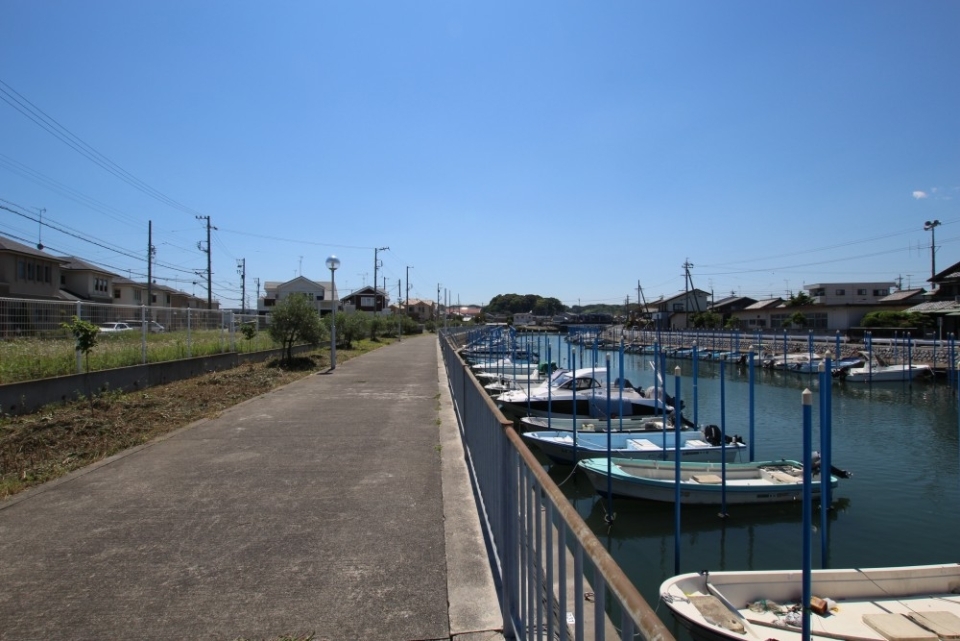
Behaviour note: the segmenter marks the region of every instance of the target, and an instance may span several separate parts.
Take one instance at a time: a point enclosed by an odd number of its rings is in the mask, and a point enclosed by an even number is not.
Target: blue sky
[[[147,223],[152,220],[158,281],[205,298],[205,215],[216,228],[211,245],[214,296],[226,306],[240,306],[239,260],[246,259],[248,305],[258,280],[329,279],[324,259],[334,253],[343,261],[336,280],[341,293],[373,284],[374,248],[383,247],[377,282],[397,298],[409,281],[410,296],[481,304],[504,292],[556,297],[568,305],[636,301],[638,282],[647,300],[684,291],[686,260],[695,286],[723,295],[784,296],[808,283],[887,280],[922,287],[931,273],[931,236],[923,222],[936,219],[937,270],[960,260],[960,82],[960,1],[817,1],[385,2],[104,1],[5,0],[0,9],[0,200],[29,217],[0,210],[0,234],[84,258],[140,280],[146,272]]]

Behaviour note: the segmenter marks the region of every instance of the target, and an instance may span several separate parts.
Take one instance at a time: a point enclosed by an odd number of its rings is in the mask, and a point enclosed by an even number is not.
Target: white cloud
[[[928,194],[924,191],[920,190],[915,190],[912,194],[914,198],[918,200],[927,198]]]

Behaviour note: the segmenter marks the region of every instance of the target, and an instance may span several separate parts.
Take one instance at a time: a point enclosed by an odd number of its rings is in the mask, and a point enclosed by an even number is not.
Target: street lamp
[[[331,274],[331,293],[333,305],[331,320],[331,345],[330,368],[331,371],[336,368],[336,314],[337,310],[335,280],[335,271],[340,267],[340,261],[335,255],[331,255],[326,260],[326,265],[329,269]]]
[[[935,265],[935,228],[941,225],[940,220],[934,220],[924,222],[924,230],[931,231],[931,286],[935,286],[933,280],[936,274]]]

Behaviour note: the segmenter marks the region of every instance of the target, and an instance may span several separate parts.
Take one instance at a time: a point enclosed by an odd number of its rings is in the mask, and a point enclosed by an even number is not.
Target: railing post
[[[76,374],[83,374],[83,364],[82,353],[78,344],[75,346],[76,364]],[[75,314],[78,319],[82,319],[82,313],[81,302],[77,300]]]

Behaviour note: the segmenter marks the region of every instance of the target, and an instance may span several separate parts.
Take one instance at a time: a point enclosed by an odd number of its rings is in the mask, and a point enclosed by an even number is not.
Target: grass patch
[[[113,390],[62,405],[50,405],[30,415],[0,417],[0,500],[93,463],[124,450],[144,443],[202,418],[213,417],[231,406],[329,367],[329,351],[318,350],[285,363],[276,360],[257,364],[249,363],[230,370],[214,372],[197,377],[127,393]],[[364,340],[355,343],[353,349],[337,348],[338,364],[391,343],[388,339],[378,342]]]

